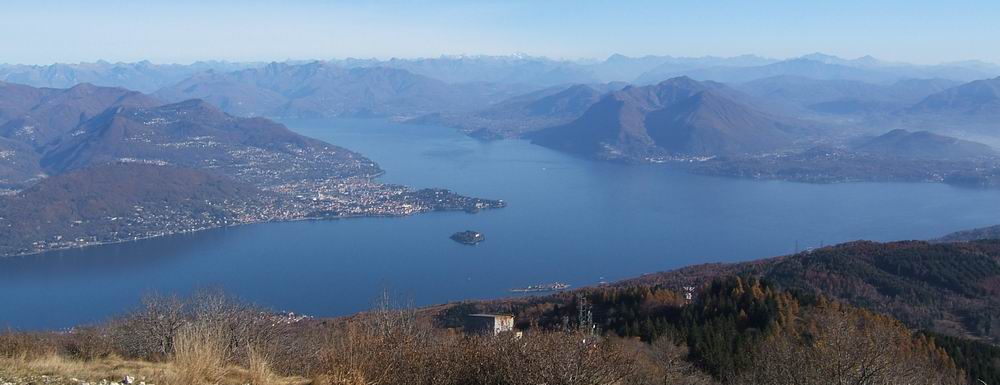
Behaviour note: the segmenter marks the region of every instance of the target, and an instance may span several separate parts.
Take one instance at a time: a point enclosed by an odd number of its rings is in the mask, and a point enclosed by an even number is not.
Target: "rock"
[[[133,384],[134,382],[134,378],[130,376],[127,375],[122,379],[121,384],[126,384],[124,385]]]

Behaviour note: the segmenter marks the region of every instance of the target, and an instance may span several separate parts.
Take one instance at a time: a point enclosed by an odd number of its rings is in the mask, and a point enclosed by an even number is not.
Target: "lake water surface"
[[[143,293],[188,293],[200,287],[216,287],[271,308],[319,316],[341,315],[365,309],[381,289],[388,288],[421,305],[464,299],[505,296],[512,287],[558,281],[580,286],[703,262],[747,260],[793,252],[797,241],[801,248],[859,239],[887,240],[932,238],[957,230],[1000,223],[1000,191],[963,189],[937,184],[861,183],[822,185],[695,176],[665,166],[608,164],[579,159],[516,140],[481,142],[442,127],[401,125],[380,120],[345,120],[287,121],[292,130],[358,151],[378,162],[387,172],[382,181],[420,187],[445,187],[467,195],[507,200],[508,208],[477,213],[431,213],[402,218],[371,218],[250,225],[129,243],[0,260],[0,327],[57,328],[101,320],[136,306]],[[488,240],[476,246],[459,245],[447,237],[466,228],[483,232]]]

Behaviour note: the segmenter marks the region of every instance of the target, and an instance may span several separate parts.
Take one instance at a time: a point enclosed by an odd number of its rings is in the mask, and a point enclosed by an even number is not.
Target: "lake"
[[[286,120],[291,129],[365,154],[386,169],[382,181],[418,187],[445,187],[466,195],[507,200],[508,208],[472,214],[459,212],[422,214],[403,218],[368,218],[251,225],[155,239],[0,260],[0,327],[59,328],[102,320],[136,306],[144,293],[189,293],[198,288],[215,287],[274,309],[320,316],[342,315],[366,309],[381,290],[388,288],[419,306],[456,300],[507,296],[509,288],[560,281],[579,287],[702,262],[739,261],[790,253],[796,249],[859,239],[888,240],[933,238],[952,231],[1000,223],[1000,191],[965,189],[939,184],[869,183],[818,185],[772,181],[754,181],[690,175],[665,165],[629,165],[594,162],[565,155],[518,140],[480,142],[447,128],[396,124],[385,120]],[[484,232],[488,240],[476,246],[461,245],[448,238],[452,233],[468,229]]]

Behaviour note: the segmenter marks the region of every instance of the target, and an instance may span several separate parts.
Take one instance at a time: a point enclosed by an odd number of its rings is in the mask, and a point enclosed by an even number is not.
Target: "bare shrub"
[[[150,295],[143,298],[143,305],[141,309],[111,323],[109,329],[113,346],[125,357],[156,361],[165,360],[174,350],[174,339],[179,329],[187,322],[184,302],[176,296],[168,296]]]
[[[219,329],[223,332],[226,338],[226,345],[227,361],[244,365],[249,365],[248,353],[252,347],[260,353],[265,355],[264,350],[269,349],[280,327],[273,325],[269,318],[270,313],[250,303],[242,301],[216,290],[204,290],[198,292],[189,302],[191,322],[207,324]]]
[[[39,333],[20,332],[11,330],[0,333],[0,358],[10,358],[24,360],[39,358],[53,354],[58,350],[53,340],[52,336]]]
[[[450,383],[551,384],[578,384],[583,385],[618,384],[635,371],[635,355],[626,352],[616,341],[600,339],[585,333],[557,331],[539,331],[525,334],[521,339],[511,335],[463,337],[462,342],[477,353],[461,355],[459,366],[464,367],[467,372]],[[473,357],[472,363],[467,358],[462,357]]]
[[[331,334],[329,326],[322,324],[315,324],[305,323],[292,325],[279,323],[272,327],[269,344],[259,348],[268,353],[272,370],[279,374],[290,375],[317,374],[324,366],[324,353],[330,345]]]
[[[247,348],[252,345],[262,349],[269,348],[278,328],[270,322],[270,313],[254,306],[225,295],[217,291],[200,291],[194,296],[184,299],[174,296],[151,295],[144,298],[142,308],[111,323],[108,329],[112,346],[123,357],[156,361],[166,359],[174,353],[177,334],[185,326],[195,324],[213,328],[222,333],[227,362],[248,365]]]
[[[615,342],[575,332],[541,331],[526,334],[521,337],[508,333],[497,336],[469,336],[448,330],[434,329],[430,324],[420,323],[412,310],[395,306],[384,295],[373,310],[339,326],[331,337],[323,354],[324,359],[323,374],[317,382],[333,384],[552,384],[582,385],[617,384],[634,372],[635,359]]]
[[[75,329],[64,337],[63,350],[69,358],[77,359],[86,361],[108,357],[114,354],[114,348],[112,342],[104,328],[96,327],[83,327]]]

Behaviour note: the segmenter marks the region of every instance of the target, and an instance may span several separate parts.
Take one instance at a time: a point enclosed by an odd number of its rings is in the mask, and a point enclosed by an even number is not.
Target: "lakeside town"
[[[401,185],[377,183],[367,178],[351,177],[296,181],[264,189],[255,196],[245,199],[223,199],[201,202],[208,209],[193,213],[189,207],[181,205],[147,204],[135,205],[128,215],[104,217],[90,220],[75,220],[64,225],[68,233],[85,235],[69,235],[55,234],[18,245],[5,244],[0,247],[4,256],[28,255],[50,251],[124,242],[225,227],[257,223],[317,219],[336,219],[356,217],[398,217],[433,211],[462,211],[473,213],[486,209],[506,207],[505,201],[467,197],[445,189],[427,189],[413,190]],[[13,226],[9,219],[0,217],[0,228]]]

